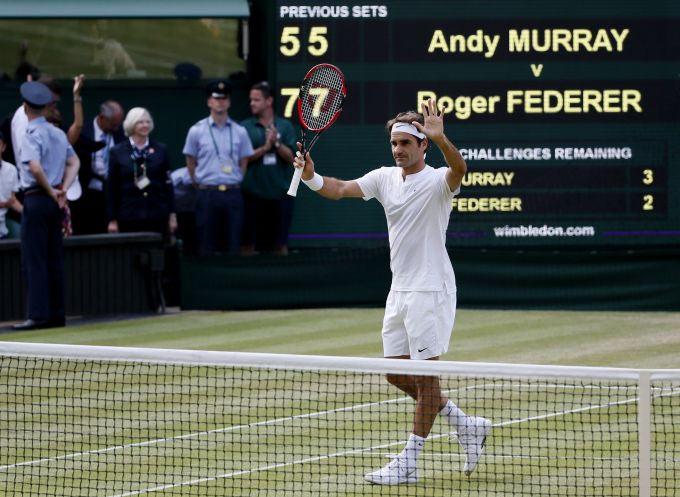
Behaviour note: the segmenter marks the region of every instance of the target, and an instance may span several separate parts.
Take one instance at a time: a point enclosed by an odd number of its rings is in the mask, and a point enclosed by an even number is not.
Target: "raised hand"
[[[80,74],[74,77],[73,95],[77,97],[78,95],[79,97],[81,92],[84,84],[85,77],[84,74]]]
[[[443,129],[443,113],[436,108],[435,100],[429,99],[428,101],[423,103],[421,107],[424,118],[424,126],[415,121],[412,123],[418,130],[426,135],[430,140],[434,141],[442,137],[444,133]]]
[[[302,144],[299,142],[297,142],[297,146],[298,150],[294,158],[294,167],[299,168],[303,168],[302,179],[307,180],[311,179],[314,175],[314,163],[308,151],[303,158],[302,151]]]

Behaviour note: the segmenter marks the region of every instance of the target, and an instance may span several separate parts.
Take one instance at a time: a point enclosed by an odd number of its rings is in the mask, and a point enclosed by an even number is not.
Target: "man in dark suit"
[[[80,181],[83,186],[83,197],[77,210],[73,213],[75,234],[86,234],[107,233],[107,226],[105,189],[111,148],[126,139],[121,125],[124,117],[124,112],[122,107],[117,101],[109,100],[101,103],[99,114],[91,121],[86,121],[80,136],[74,147],[81,161]]]

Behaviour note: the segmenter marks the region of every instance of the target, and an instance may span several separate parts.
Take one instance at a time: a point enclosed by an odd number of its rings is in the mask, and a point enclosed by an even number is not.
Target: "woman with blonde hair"
[[[129,139],[116,145],[110,150],[107,186],[108,233],[144,231],[156,232],[166,235],[174,233],[177,227],[173,188],[170,176],[171,169],[166,145],[149,138],[154,126],[153,119],[146,108],[136,107],[129,110],[123,123],[125,134]]]

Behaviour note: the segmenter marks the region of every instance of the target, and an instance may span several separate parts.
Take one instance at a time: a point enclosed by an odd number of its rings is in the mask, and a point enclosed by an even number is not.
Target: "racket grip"
[[[303,170],[303,168],[296,168],[293,176],[291,182],[289,189],[287,193],[289,196],[296,197],[297,192],[301,178]]]

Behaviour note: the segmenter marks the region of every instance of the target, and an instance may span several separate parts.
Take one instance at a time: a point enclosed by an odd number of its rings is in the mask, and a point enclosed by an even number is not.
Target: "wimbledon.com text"
[[[567,226],[569,227],[543,225],[543,226],[524,225],[514,226],[507,225],[492,228],[496,238],[549,237],[591,237],[595,236],[595,228],[592,226]]]

